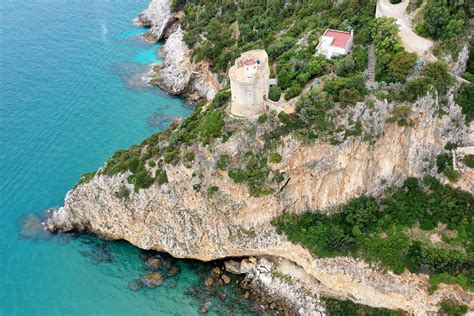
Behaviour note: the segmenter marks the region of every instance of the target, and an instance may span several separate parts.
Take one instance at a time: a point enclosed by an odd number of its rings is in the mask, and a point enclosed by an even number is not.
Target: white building
[[[351,50],[353,45],[353,31],[349,32],[342,31],[329,29],[327,29],[322,36],[319,43],[317,47],[317,52],[324,55],[329,59],[335,56],[344,55],[348,54]]]
[[[269,78],[270,72],[268,64],[268,54],[263,50],[251,50],[241,54],[229,71],[229,75],[231,86],[232,99],[231,106],[231,114],[241,117],[252,117],[266,110],[265,100],[267,99],[269,90]]]

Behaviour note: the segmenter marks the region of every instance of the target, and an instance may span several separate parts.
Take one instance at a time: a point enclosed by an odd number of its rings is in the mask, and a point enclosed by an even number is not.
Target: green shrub
[[[282,158],[280,154],[275,152],[271,154],[269,162],[272,163],[280,163],[282,160]]]
[[[219,188],[216,186],[212,186],[208,188],[207,192],[209,196],[215,195],[213,194],[219,191]]]
[[[447,167],[449,167],[453,165],[453,158],[451,154],[449,153],[441,153],[443,154],[439,154],[436,158],[436,162],[437,168],[438,173],[442,173],[445,169]]]
[[[165,149],[165,150],[163,158],[164,162],[168,164],[176,164],[179,160],[179,152],[180,154],[179,148],[175,148],[169,147]]]
[[[268,121],[268,114],[269,113],[265,112],[263,113],[258,117],[257,122],[261,124],[266,123],[264,122]]]
[[[412,122],[409,118],[409,117],[412,112],[411,106],[406,105],[400,105],[396,107],[391,117],[387,118],[387,123],[392,123],[396,122],[400,126],[412,126]]]
[[[339,101],[340,99],[341,106],[345,107],[349,105],[355,105],[358,101],[363,101],[363,97],[358,90],[354,88],[350,88],[350,89],[345,88],[340,91],[339,96]]]
[[[156,166],[156,162],[153,160],[149,160],[148,163],[149,167],[153,168],[154,167]]]
[[[168,183],[168,179],[167,175],[166,170],[162,169],[157,169],[155,173],[155,182],[159,185],[161,185],[165,183]]]
[[[433,80],[433,84],[437,90],[439,94],[445,94],[450,86],[455,82],[448,72],[448,68],[446,64],[440,61],[435,62],[427,64],[424,68],[422,72],[423,75],[432,79]]]
[[[388,65],[388,69],[390,73],[390,75],[394,77],[396,81],[404,82],[406,78],[412,71],[416,63],[417,58],[415,53],[409,53],[403,50],[395,55]]]
[[[464,290],[468,290],[469,288],[469,281],[467,277],[463,275],[451,275],[448,273],[443,273],[439,274],[436,274],[430,275],[429,282],[430,286],[429,291],[430,294],[434,293],[438,287],[438,285],[442,283],[447,284],[457,284],[461,286]]]
[[[360,316],[364,315],[371,316],[402,316],[405,314],[401,311],[391,310],[383,308],[377,308],[366,305],[357,304],[349,300],[337,300],[332,298],[328,298],[322,297],[322,300],[326,308],[328,315],[332,315],[343,316],[347,315]]]
[[[78,186],[89,182],[95,177],[96,173],[97,172],[88,172],[84,174],[83,174],[78,181],[74,186],[73,188],[76,188]]]
[[[217,162],[217,168],[224,171],[227,170],[228,163],[230,162],[230,156],[226,154],[224,154],[220,156],[218,161]]]
[[[130,191],[126,186],[122,184],[119,189],[119,191],[115,192],[115,196],[120,199],[124,200],[128,200],[130,196]]]
[[[440,306],[441,306],[440,310],[447,315],[452,316],[461,316],[467,313],[468,309],[466,305],[460,305],[448,299],[446,299],[441,302]]]
[[[256,196],[267,195],[273,193],[274,189],[266,187],[269,175],[269,171],[266,158],[262,158],[255,154],[249,152],[245,156],[246,163],[244,169],[237,168],[233,169],[228,172],[229,177],[234,180],[235,183],[244,183],[248,185],[249,191],[252,196]]]
[[[469,154],[465,156],[464,156],[462,160],[463,163],[468,167],[474,169],[474,156],[473,154]]]
[[[185,155],[185,159],[188,161],[193,161],[195,159],[195,155],[194,152],[186,152]]]
[[[275,85],[271,87],[269,91],[269,99],[275,102],[279,101],[279,100],[281,96],[281,90],[279,86],[275,86]]]
[[[474,120],[474,82],[467,84],[463,84],[457,93],[456,101],[458,105],[462,108],[462,111],[465,116],[465,120],[468,124]]]
[[[444,168],[443,173],[444,176],[451,182],[457,182],[459,179],[461,175],[459,171],[456,170],[449,166],[449,167]]]
[[[298,83],[293,83],[290,88],[286,91],[285,96],[285,100],[289,100],[294,97],[298,96],[302,91],[302,86]]]
[[[401,93],[401,99],[406,101],[415,102],[418,98],[426,95],[434,81],[430,77],[423,76],[408,82],[405,84]]]
[[[221,131],[224,126],[224,121],[222,113],[217,111],[207,112],[204,116],[200,124],[199,128],[199,132],[200,136],[204,139],[205,143],[207,143],[213,138],[217,138],[221,136]]]

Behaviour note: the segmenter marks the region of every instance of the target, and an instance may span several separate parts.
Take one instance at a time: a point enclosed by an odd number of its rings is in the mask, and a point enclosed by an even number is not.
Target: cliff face
[[[187,98],[193,100],[201,98],[213,99],[220,87],[219,82],[214,74],[209,70],[209,66],[204,61],[196,64],[192,63],[192,53],[183,40],[183,33],[179,24],[180,14],[171,12],[170,8],[171,4],[171,0],[152,0],[148,8],[136,18],[135,22],[150,28],[148,32],[156,41],[167,38],[166,42],[159,52],[163,60],[163,65],[156,65],[150,75],[150,84],[157,85],[169,93],[175,95],[182,95]]]
[[[449,294],[451,287],[443,288],[430,297],[427,292],[427,277],[409,274],[399,275],[380,272],[366,264],[350,258],[315,259],[304,249],[289,242],[277,233],[269,221],[286,211],[297,212],[320,209],[330,211],[330,206],[342,203],[362,194],[380,194],[385,187],[400,183],[408,176],[422,176],[434,169],[433,162],[447,141],[470,144],[472,135],[464,125],[459,108],[448,99],[447,115],[441,116],[437,112],[441,105],[436,98],[428,95],[414,104],[411,118],[415,123],[415,127],[401,127],[384,123],[389,113],[389,106],[382,102],[374,104],[375,112],[359,110],[359,115],[379,129],[380,137],[373,145],[353,138],[338,145],[318,143],[308,147],[288,136],[279,150],[284,160],[272,167],[286,174],[286,180],[273,196],[251,197],[246,186],[234,183],[226,173],[216,168],[216,162],[223,153],[233,156],[252,149],[256,141],[247,133],[257,124],[247,121],[239,121],[242,129],[225,142],[213,143],[212,150],[199,144],[194,145],[195,159],[191,162],[182,162],[175,165],[165,165],[169,183],[133,193],[128,200],[119,199],[116,195],[122,185],[133,191],[133,186],[127,183],[128,172],[111,177],[101,175],[69,192],[64,206],[52,214],[47,226],[53,230],[85,229],[113,239],[124,239],[141,248],[165,251],[178,258],[193,258],[206,261],[218,258],[245,256],[279,256],[297,263],[318,285],[317,289],[325,291],[332,296],[346,298],[368,305],[401,309],[412,312],[435,311],[440,300]],[[474,307],[474,296],[453,290],[450,295]],[[213,185],[220,189],[211,196],[206,190]]]

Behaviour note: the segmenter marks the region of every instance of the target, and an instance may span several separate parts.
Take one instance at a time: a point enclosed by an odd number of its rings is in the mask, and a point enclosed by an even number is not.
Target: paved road
[[[389,0],[378,0],[377,6],[376,17],[391,17],[396,19],[400,29],[399,34],[404,48],[409,52],[415,52],[419,57],[433,61],[436,59],[432,54],[433,42],[417,35],[411,28],[411,23],[406,13],[406,9],[409,3],[409,0],[404,0],[398,4],[391,4]]]

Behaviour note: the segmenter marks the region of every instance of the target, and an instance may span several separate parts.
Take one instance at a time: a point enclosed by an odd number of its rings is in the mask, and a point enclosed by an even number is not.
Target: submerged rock
[[[157,271],[160,267],[160,263],[161,265],[162,260],[160,256],[155,256],[150,258],[146,261],[146,265],[147,269],[154,271]]]
[[[51,234],[45,227],[42,223],[44,219],[41,219],[38,214],[27,214],[20,222],[20,236],[26,239],[33,240],[35,241],[39,239],[51,239]]]
[[[179,267],[177,266],[175,266],[173,267],[169,270],[167,275],[170,277],[178,275],[181,271]]]
[[[143,284],[140,279],[136,279],[138,280],[133,280],[129,282],[128,287],[130,290],[135,291],[139,291],[143,286]]]
[[[148,273],[140,279],[142,284],[150,288],[155,288],[161,285],[164,280],[164,278],[161,274],[157,273]]]
[[[208,312],[212,305],[213,304],[209,301],[207,301],[207,302],[203,304],[199,310],[200,315],[201,314],[204,314]]]

